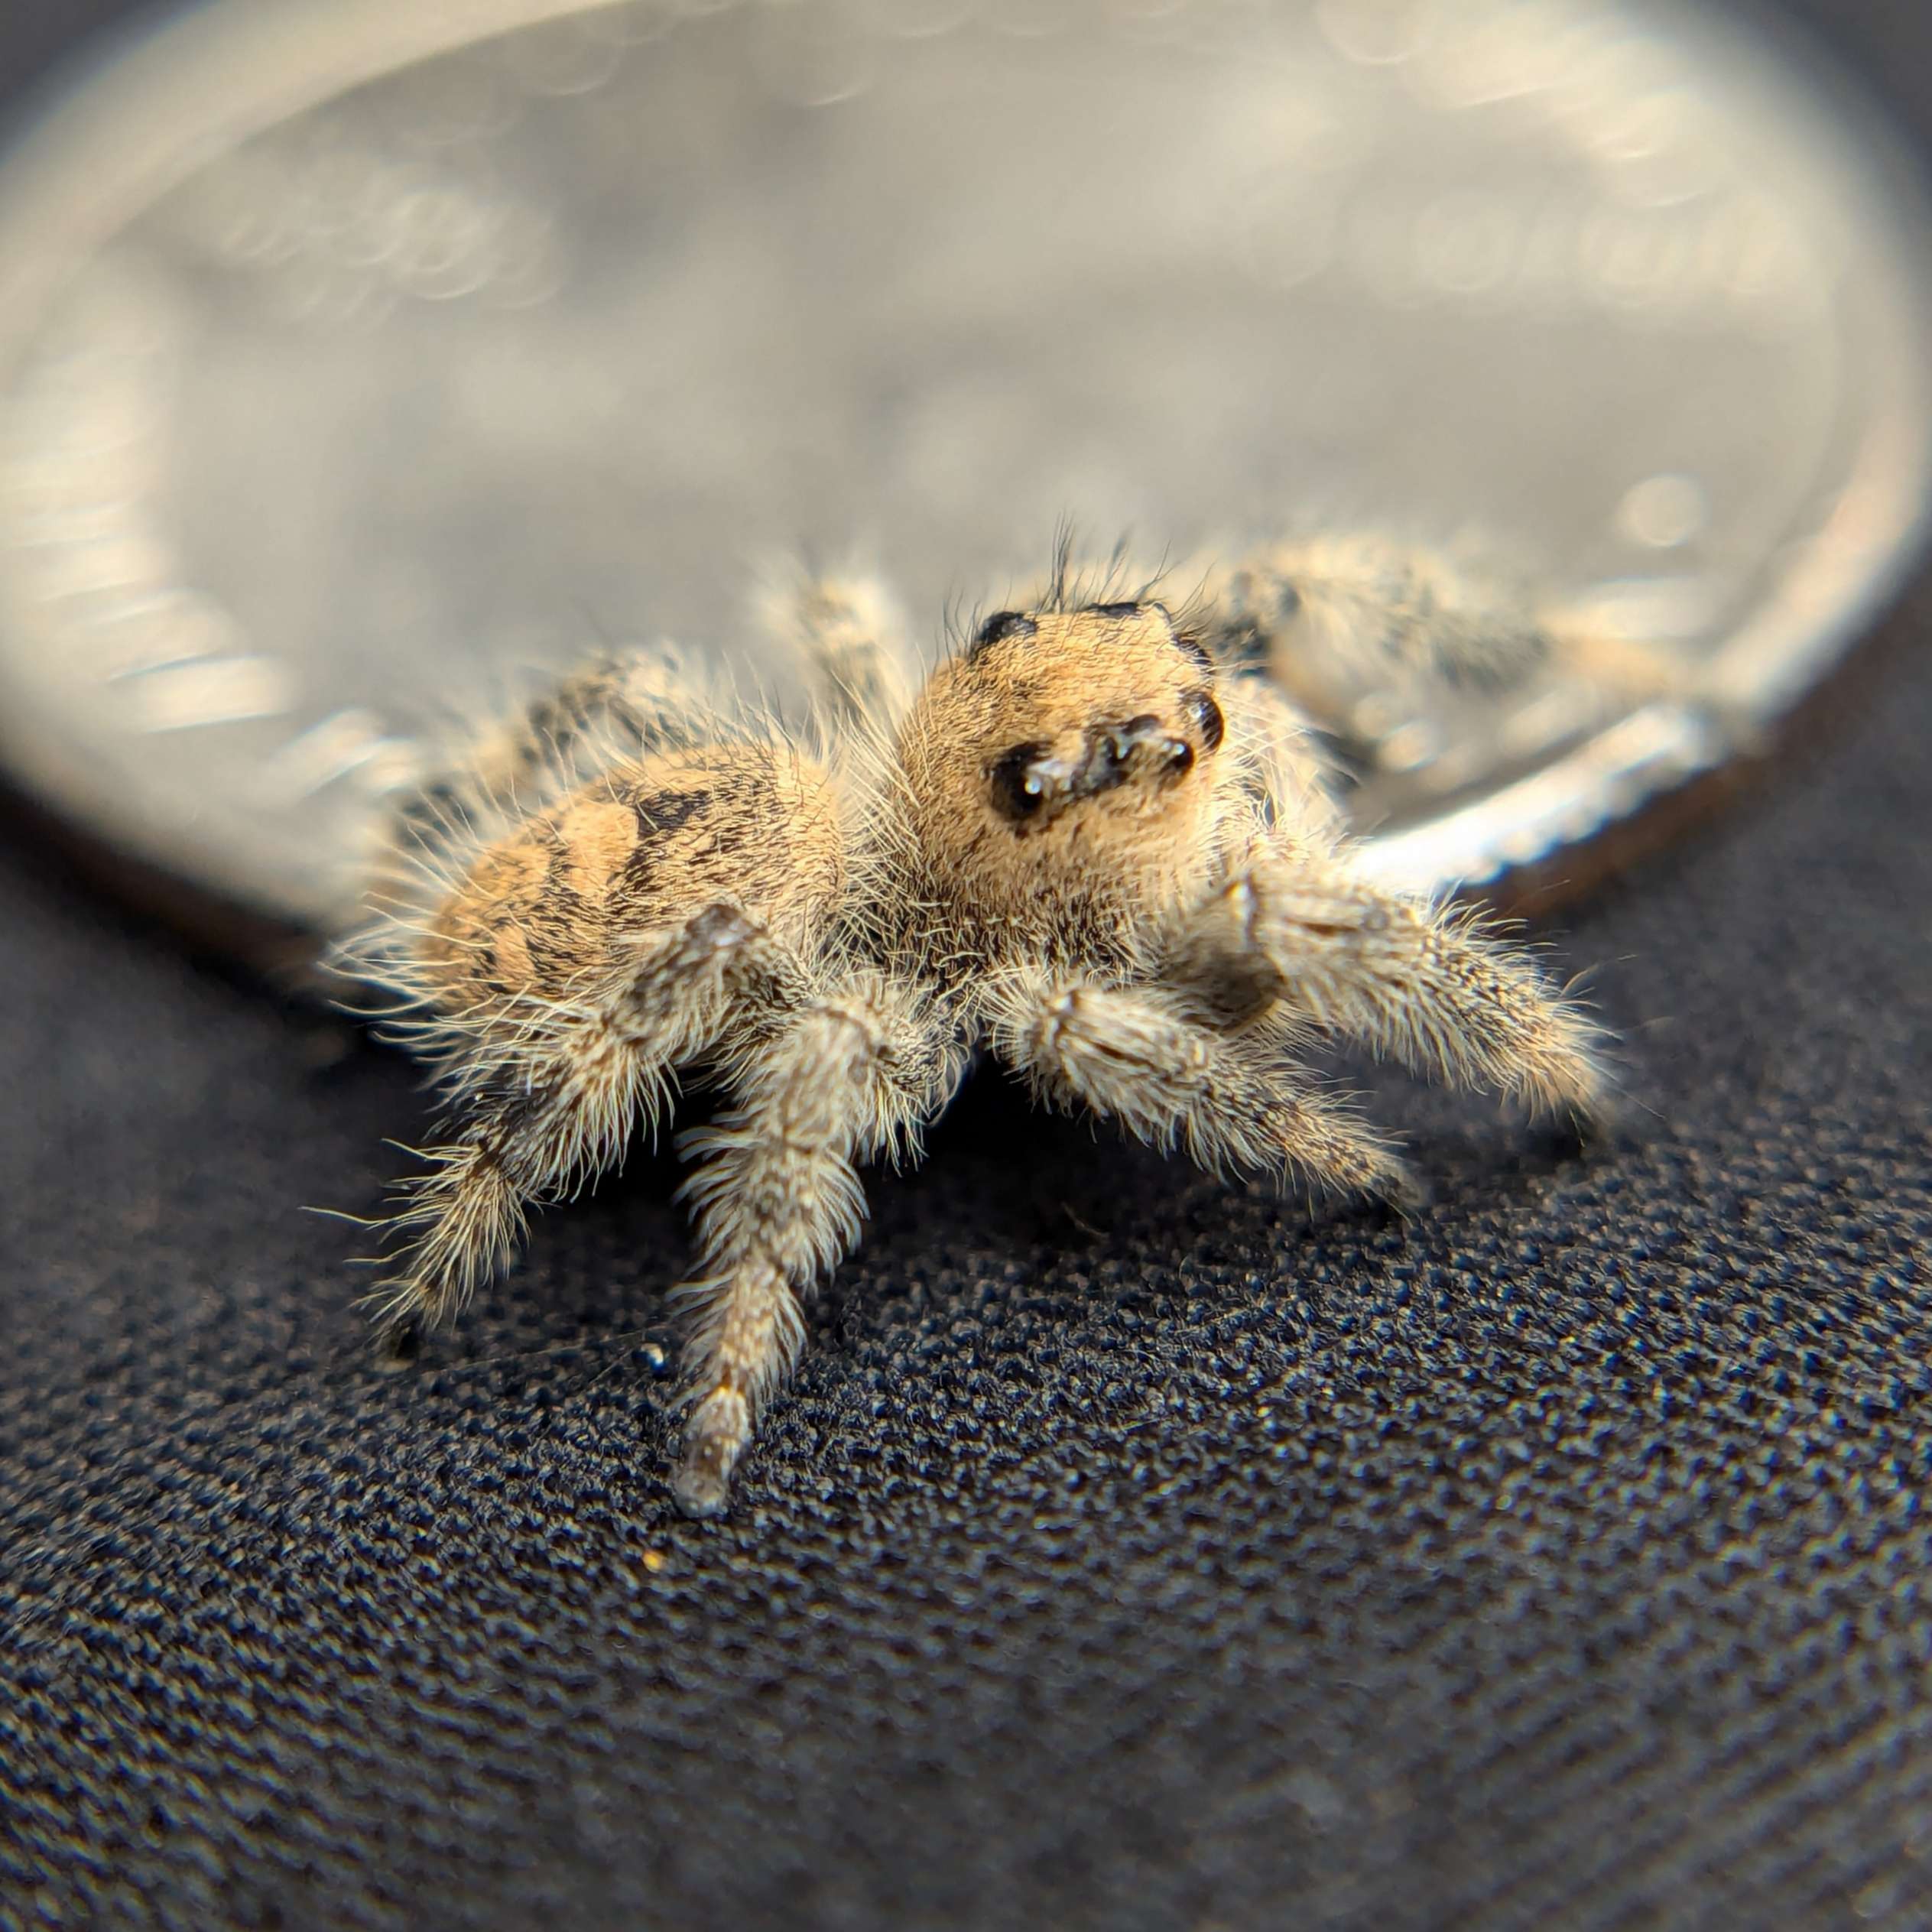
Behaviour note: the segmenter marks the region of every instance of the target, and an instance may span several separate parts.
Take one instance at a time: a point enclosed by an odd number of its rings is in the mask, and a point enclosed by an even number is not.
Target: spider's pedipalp
[[[1346,822],[1330,788],[1330,766],[1308,721],[1273,682],[1258,675],[1224,675],[1219,687],[1227,719],[1230,748],[1241,768],[1241,787],[1253,807],[1258,826],[1297,839],[1332,847],[1343,837]]]
[[[1418,1199],[1417,1187],[1398,1156],[1347,1108],[1310,1089],[1298,1071],[1261,1037],[1229,1036],[1196,1022],[1168,996],[1150,989],[1106,987],[1056,974],[1041,966],[1017,966],[1000,976],[994,989],[993,1050],[1029,1080],[1041,1098],[1064,1106],[1075,1102],[1163,1150],[1179,1145],[1197,1165],[1214,1172],[1293,1174],[1326,1192],[1373,1195],[1404,1205]]]

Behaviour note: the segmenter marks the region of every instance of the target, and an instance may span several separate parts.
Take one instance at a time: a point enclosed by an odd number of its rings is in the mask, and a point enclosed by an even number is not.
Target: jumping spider
[[[1482,639],[1438,568],[1346,550],[1287,570],[1277,553],[1206,583],[1187,607],[1070,569],[1063,546],[1050,581],[1021,607],[987,615],[927,674],[918,667],[883,591],[864,578],[798,582],[772,609],[817,691],[813,717],[798,730],[725,700],[670,652],[615,654],[585,667],[413,804],[366,927],[341,963],[391,995],[390,1024],[431,1067],[445,1106],[443,1134],[388,1224],[402,1248],[382,1318],[395,1332],[450,1318],[512,1255],[531,1204],[568,1193],[615,1161],[635,1130],[667,1112],[677,1075],[699,1072],[728,1096],[728,1112],[681,1141],[702,1266],[679,1294],[691,1313],[678,1505],[700,1518],[724,1509],[733,1470],[804,1339],[800,1300],[856,1242],[864,1211],[860,1164],[912,1161],[976,1050],[988,1049],[1050,1105],[1084,1108],[1214,1171],[1271,1171],[1334,1193],[1406,1200],[1412,1184],[1391,1146],[1297,1066],[1295,1050],[1317,1034],[1359,1044],[1417,1070],[1584,1118],[1607,1096],[1596,1029],[1529,961],[1466,913],[1382,889],[1356,868],[1304,724],[1274,680],[1236,661],[1281,655],[1286,620],[1309,610],[1371,627],[1389,657],[1457,648],[1456,623]],[[1519,656],[1554,647],[1518,612],[1499,648]]]

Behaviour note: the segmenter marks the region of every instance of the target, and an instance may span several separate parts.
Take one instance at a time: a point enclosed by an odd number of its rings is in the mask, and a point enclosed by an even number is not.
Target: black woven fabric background
[[[662,1294],[685,1257],[671,1162],[642,1158],[590,1202],[544,1220],[525,1265],[407,1373],[378,1372],[353,1308],[352,1236],[300,1204],[367,1207],[422,1118],[409,1069],[123,916],[19,839],[0,854],[0,1924],[503,1926],[1804,1927],[1932,1924],[1932,600],[1921,593],[1892,627],[1901,641],[1776,784],[1599,896],[1559,936],[1626,1039],[1630,1087],[1654,1113],[1629,1143],[1586,1153],[1392,1080],[1377,1096],[1439,1187],[1416,1224],[1302,1211],[1029,1114],[995,1077],[976,1083],[911,1181],[880,1183],[866,1245],[818,1309],[811,1356],[720,1525],[684,1524],[665,1502]],[[1868,5],[1845,31],[1932,109],[1912,58],[1932,29]],[[21,77],[87,11],[14,1],[0,33]]]

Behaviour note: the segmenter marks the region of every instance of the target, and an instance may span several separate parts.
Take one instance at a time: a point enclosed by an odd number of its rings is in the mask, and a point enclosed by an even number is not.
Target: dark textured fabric
[[[1303,1211],[1028,1112],[996,1077],[976,1081],[910,1181],[882,1180],[866,1244],[818,1307],[810,1356],[718,1526],[683,1523],[666,1506],[663,1294],[685,1256],[670,1161],[641,1158],[592,1200],[542,1221],[525,1264],[408,1372],[381,1372],[352,1307],[354,1234],[300,1205],[368,1207],[422,1115],[408,1068],[118,914],[19,839],[0,860],[0,1923],[399,1927],[680,1924],[1802,1927],[1932,1924],[1932,1415],[1927,1093],[1932,1093],[1932,599],[1921,592],[1817,752],[1572,916],[1560,940],[1625,1037],[1629,1088],[1651,1110],[1625,1145],[1576,1151],[1395,1080],[1375,1093],[1438,1185],[1419,1220]],[[1861,43],[1902,54],[1927,35],[1864,8]],[[1,35],[44,28],[47,8],[9,10]]]

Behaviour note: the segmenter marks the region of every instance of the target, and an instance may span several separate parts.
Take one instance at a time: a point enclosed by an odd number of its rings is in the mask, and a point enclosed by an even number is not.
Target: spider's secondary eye
[[[1138,615],[1141,606],[1133,601],[1089,605],[1086,608],[1088,613],[1112,619],[1124,620]]]
[[[1176,631],[1173,638],[1175,647],[1202,671],[1208,671],[1213,669],[1213,659],[1206,648],[1197,638]]]
[[[1158,601],[1140,605],[1115,607],[1123,611],[1142,611],[1158,616],[1167,625],[1170,640],[1176,648],[1200,671],[1206,673],[1213,669],[1213,658],[1199,639],[1179,628],[1168,606]]]
[[[1225,736],[1225,718],[1215,698],[1205,690],[1194,690],[1184,694],[1182,700],[1184,710],[1200,732],[1203,752],[1211,752],[1218,748]]]
[[[1036,767],[1047,747],[1037,742],[1017,745],[1000,756],[987,768],[992,803],[1002,816],[1016,823],[1037,815],[1045,802],[1045,784]]]
[[[969,655],[1011,638],[1029,638],[1037,634],[1037,625],[1033,619],[1021,612],[1008,610],[995,612],[983,622],[974,637]]]

